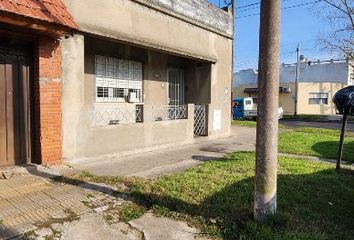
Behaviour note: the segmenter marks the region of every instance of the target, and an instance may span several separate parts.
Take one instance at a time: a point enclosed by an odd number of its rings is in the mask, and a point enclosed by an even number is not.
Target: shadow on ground
[[[173,192],[167,193],[162,189],[154,188],[148,192],[141,190],[116,191],[107,186],[64,177],[59,177],[32,171],[31,174],[50,178],[54,181],[66,183],[118,197],[134,202],[149,209],[154,209],[157,213],[184,219],[190,219],[205,231],[221,235],[223,239],[322,239],[318,237],[323,235],[323,239],[351,239],[354,235],[354,218],[353,214],[354,208],[353,194],[354,184],[354,170],[342,170],[341,174],[331,170],[326,170],[307,175],[278,175],[278,215],[266,224],[261,226],[253,223],[252,219],[253,195],[253,178],[248,178],[234,183],[213,194],[200,202],[193,203],[173,196]],[[346,179],[338,185],[338,178]]]
[[[353,193],[354,183],[343,182],[340,186],[335,185],[333,180],[344,175],[354,176],[354,170],[342,170],[341,174],[337,174],[334,170],[328,170],[309,175],[280,175],[278,179],[278,214],[265,225],[261,226],[254,224],[252,219],[253,207],[253,189],[254,179],[250,178],[234,183],[214,194],[198,204],[193,204],[174,197],[158,194],[133,193],[134,199],[140,199],[140,203],[144,203],[147,208],[167,209],[176,213],[180,213],[200,219],[203,224],[213,226],[219,232],[224,239],[318,239],[322,234],[324,239],[352,239],[354,235],[354,217],[351,213],[354,209]],[[313,186],[319,187],[314,190]]]
[[[320,142],[315,144],[312,146],[312,150],[316,152],[319,156],[320,158],[331,159],[337,159],[339,146],[339,142],[337,141],[323,141],[325,142]],[[354,141],[349,141],[351,142],[346,142],[344,145],[343,156],[343,160],[354,163]]]

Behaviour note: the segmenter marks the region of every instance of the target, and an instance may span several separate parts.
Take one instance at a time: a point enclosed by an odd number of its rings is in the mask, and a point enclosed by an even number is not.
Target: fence
[[[187,105],[167,105],[165,106],[153,106],[152,111],[152,117],[153,121],[165,121],[181,119],[187,119],[188,115],[188,110]]]
[[[207,118],[208,114],[208,106],[206,105],[195,105],[194,112],[194,134],[197,136],[207,136],[208,132]]]
[[[137,105],[136,104],[135,109],[121,108],[108,109],[100,110],[96,110],[92,111],[91,116],[91,121],[93,125],[98,126],[102,126],[115,125],[124,124],[139,123],[143,122],[143,105]]]

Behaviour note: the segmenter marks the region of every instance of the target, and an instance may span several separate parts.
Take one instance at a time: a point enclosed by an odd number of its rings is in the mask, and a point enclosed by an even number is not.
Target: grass
[[[340,131],[336,130],[319,128],[303,128],[289,129],[279,123],[279,127],[281,130],[279,136],[279,151],[283,153],[293,154],[298,155],[313,156],[326,159],[337,159],[338,150],[339,146],[339,141]],[[347,132],[344,147],[343,160],[354,163],[354,132]],[[241,121],[237,120],[232,123],[236,125],[248,127],[256,127],[256,121]]]
[[[338,150],[340,131],[336,130],[325,129],[317,128],[302,128],[286,131],[281,131],[279,138],[279,151],[285,153],[300,155],[306,155],[315,156],[321,158],[332,159],[336,159]],[[354,133],[348,133],[345,139],[343,159],[350,162],[354,162]]]
[[[255,127],[257,126],[257,122],[256,121],[248,120],[233,120],[232,123],[232,125],[235,125],[245,127]],[[287,127],[285,125],[281,124],[279,124],[279,129],[286,129]]]
[[[65,209],[64,211],[66,215],[65,217],[57,218],[49,218],[45,220],[47,221],[42,222],[38,222],[34,224],[36,227],[40,229],[45,228],[51,228],[52,225],[57,223],[59,224],[63,224],[66,222],[72,222],[78,220],[80,217],[74,212],[70,209]]]
[[[246,127],[256,127],[257,123],[256,121],[242,120],[234,120],[233,119],[232,124],[235,125]]]
[[[135,203],[140,205],[138,213],[128,214],[129,219],[131,215],[142,214],[141,209],[150,210],[157,214],[187,221],[192,225],[200,228],[203,233],[218,239],[295,239],[354,239],[354,200],[354,172],[350,170],[344,170],[339,173],[335,172],[332,164],[313,162],[294,158],[280,157],[279,162],[278,193],[278,213],[264,225],[259,225],[254,222],[252,216],[253,202],[255,157],[253,153],[236,153],[227,156],[222,160],[208,162],[197,167],[175,175],[165,177],[155,180],[146,180],[127,178],[102,177],[86,176],[86,180],[103,182],[121,186],[123,181],[126,185],[124,194],[133,197]]]

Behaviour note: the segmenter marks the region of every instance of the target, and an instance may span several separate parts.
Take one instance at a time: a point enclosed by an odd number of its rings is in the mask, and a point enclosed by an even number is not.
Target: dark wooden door
[[[29,92],[30,68],[29,55],[26,50],[0,46],[0,167],[5,166],[9,166],[27,163],[30,159],[30,144],[29,123],[30,119],[29,114]]]

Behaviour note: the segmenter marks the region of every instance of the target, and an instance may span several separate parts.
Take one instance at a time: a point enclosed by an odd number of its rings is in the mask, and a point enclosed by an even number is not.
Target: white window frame
[[[328,103],[329,93],[323,92],[310,92],[309,95],[309,104],[314,105],[328,105]]]
[[[97,55],[95,57],[95,88],[96,102],[101,103],[125,103],[129,102],[136,103],[143,103],[143,65],[141,62],[133,61],[125,59],[115,58]],[[123,96],[119,96],[118,92],[123,93]],[[99,88],[102,90],[100,95]]]

